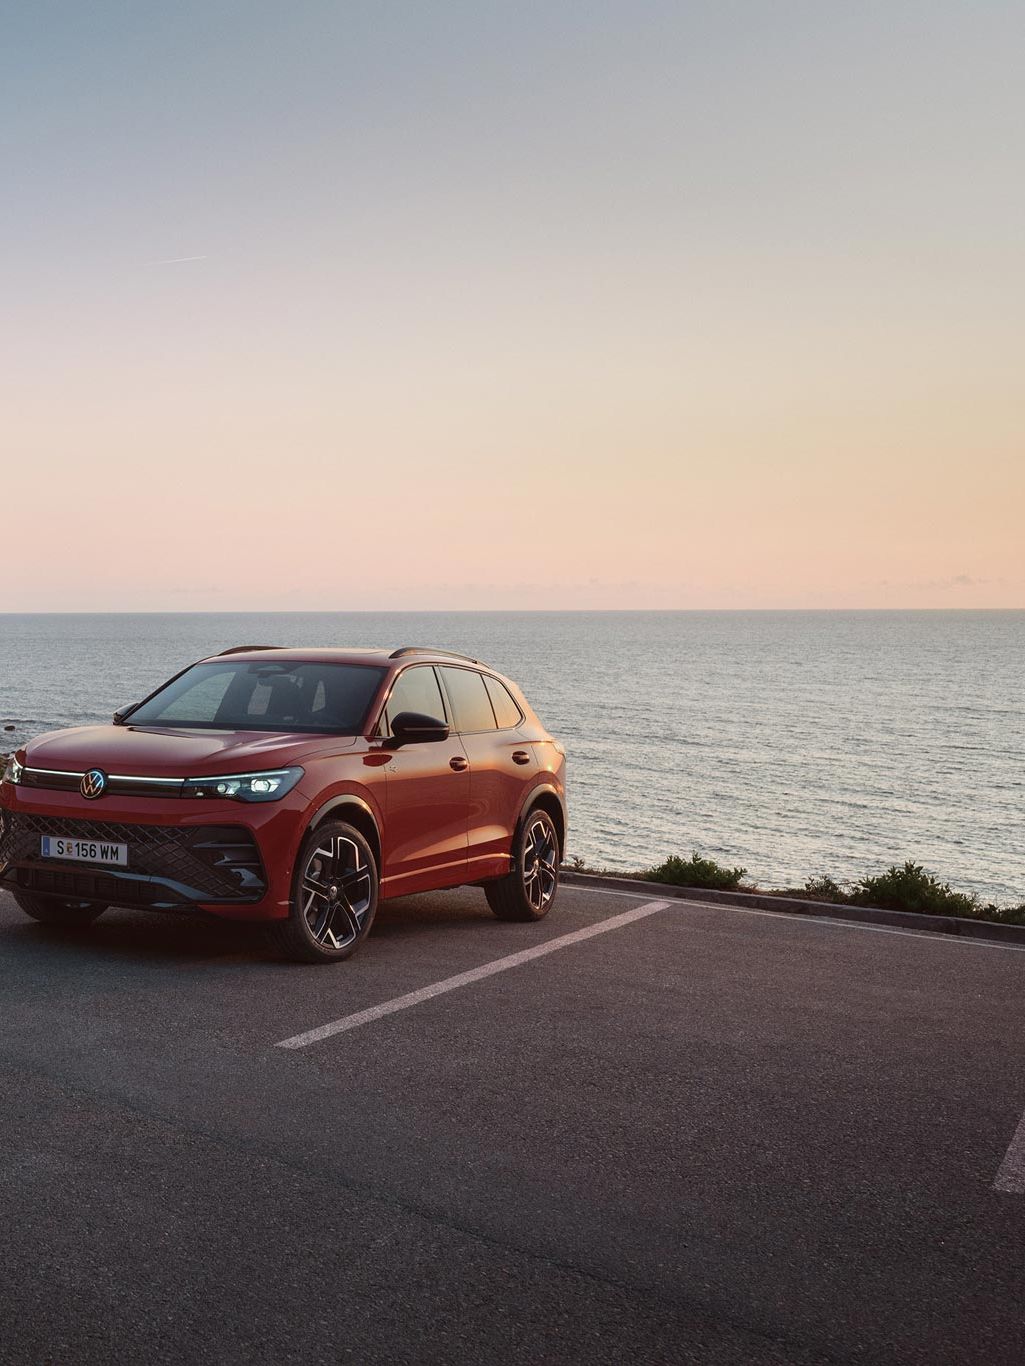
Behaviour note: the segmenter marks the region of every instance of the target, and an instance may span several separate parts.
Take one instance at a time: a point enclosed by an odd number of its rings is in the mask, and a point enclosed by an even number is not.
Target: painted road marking
[[[670,907],[669,901],[652,901],[602,921],[440,981],[421,989],[339,1019],[277,1043],[276,1048],[299,1049],[397,1012],[416,1006],[441,995],[604,933],[621,927]]]
[[[911,938],[956,946],[1017,952],[1025,952],[1025,945],[1004,944],[996,941],[976,939],[924,930],[909,930],[817,916],[749,908],[725,903],[707,903],[689,898],[673,898],[672,904],[681,907],[692,907],[722,912],[731,911],[736,913],[829,928],[849,929]],[[636,899],[641,893],[599,888],[590,888],[576,884],[561,883],[559,888],[560,894],[571,891],[586,892],[591,895],[615,896]]]
[[[1015,1132],[993,1184],[993,1189],[1002,1192],[1018,1194],[1025,1194],[1025,1114],[1023,1114]]]
[[[912,938],[956,946],[1018,952],[1025,952],[1025,945],[1013,945],[921,930],[906,930],[814,916],[768,911],[732,906],[716,906],[715,909],[730,909],[746,915],[753,915],[827,927],[849,929]],[[694,903],[705,905],[709,903]]]

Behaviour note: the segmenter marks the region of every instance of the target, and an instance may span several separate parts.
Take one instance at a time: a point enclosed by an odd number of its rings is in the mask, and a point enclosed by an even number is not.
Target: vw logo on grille
[[[83,775],[80,785],[80,792],[84,798],[93,799],[100,797],[106,789],[108,780],[106,774],[100,769],[91,769]]]

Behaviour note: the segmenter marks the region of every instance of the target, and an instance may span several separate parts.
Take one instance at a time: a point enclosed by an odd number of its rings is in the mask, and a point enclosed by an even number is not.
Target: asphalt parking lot
[[[499,924],[476,889],[386,903],[361,954],[344,966],[304,968],[275,961],[252,930],[113,911],[85,935],[68,937],[34,925],[0,894],[0,1357],[5,1362],[697,1362],[1020,1363],[1025,1357],[1025,1034],[1022,1028],[1025,951],[1008,947],[777,916],[566,887],[541,926]],[[479,973],[477,969],[543,945],[552,950]]]

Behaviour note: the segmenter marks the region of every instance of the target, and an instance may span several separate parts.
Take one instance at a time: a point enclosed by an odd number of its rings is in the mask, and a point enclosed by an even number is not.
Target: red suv
[[[191,665],[142,701],[116,713],[113,724],[56,731],[38,737],[9,759],[0,787],[0,882],[31,917],[60,925],[88,925],[109,905],[167,911],[200,910],[226,918],[267,921],[281,949],[302,962],[336,961],[350,956],[370,930],[379,899],[472,883],[482,885],[494,914],[505,920],[535,921],[547,914],[556,893],[566,830],[563,749],[546,731],[515,684],[469,657],[415,647],[392,651],[239,647]]]

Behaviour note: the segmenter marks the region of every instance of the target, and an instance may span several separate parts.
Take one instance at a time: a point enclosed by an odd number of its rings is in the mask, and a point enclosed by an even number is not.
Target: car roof
[[[407,662],[460,663],[487,668],[481,661],[449,651],[427,647],[403,647],[397,650],[381,647],[305,647],[235,646],[208,657],[202,662],[210,662],[228,656],[247,662],[271,659],[294,662],[373,663],[384,667],[397,666]]]

